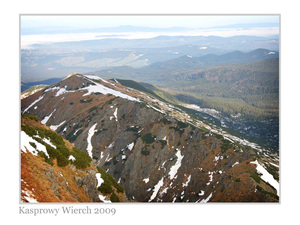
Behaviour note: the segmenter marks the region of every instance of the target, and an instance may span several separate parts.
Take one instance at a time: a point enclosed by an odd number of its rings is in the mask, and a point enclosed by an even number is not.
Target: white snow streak
[[[76,160],[74,156],[72,155],[70,155],[68,159],[69,160],[73,162]]]
[[[130,96],[123,93],[107,87],[101,84],[100,84],[88,79],[91,82],[95,84],[90,86],[79,89],[80,90],[85,90],[89,91],[82,96],[84,96],[89,95],[93,93],[101,93],[105,95],[107,94],[111,94],[117,97],[119,97],[133,101],[140,102],[140,100],[136,98]]]
[[[97,124],[97,123],[95,124],[89,129],[88,134],[87,141],[88,145],[87,147],[87,151],[90,157],[91,159],[92,157],[92,153],[93,147],[91,143],[91,140],[93,136],[96,131],[95,128]]]
[[[57,131],[55,130],[66,122],[64,121],[62,122],[58,125],[51,125],[50,128],[51,129],[55,131]]]
[[[187,182],[182,184],[183,187],[187,187],[189,182],[190,182],[191,179],[191,175],[189,175]]]
[[[38,201],[33,197],[35,197],[31,191],[29,190],[22,190],[22,194],[23,193],[27,196],[22,196],[30,203],[38,203]]]
[[[96,173],[95,175],[98,183],[97,184],[97,188],[100,187],[103,182],[104,184],[104,180],[101,178],[101,174],[100,173]]]
[[[234,166],[239,164],[239,162],[235,162],[232,166],[233,168]]]
[[[177,172],[181,165],[181,162],[184,156],[182,156],[180,151],[181,150],[177,149],[176,156],[177,156],[177,160],[175,164],[175,165],[172,166],[170,170],[169,174],[171,181],[174,178],[177,173]]]
[[[259,164],[257,160],[253,162],[249,162],[252,164],[256,164],[257,168],[256,167],[257,171],[257,172],[262,174],[261,179],[262,179],[267,182],[277,190],[277,195],[279,195],[279,184],[274,178],[264,167]]]
[[[41,122],[42,124],[46,125],[47,121],[51,118],[52,114],[57,110],[55,108],[54,110],[49,116],[45,116]]]
[[[212,192],[207,198],[200,201],[200,203],[207,203],[210,199],[212,196]]]
[[[114,115],[116,121],[118,122],[117,115],[118,108],[116,108],[113,115]]]
[[[132,144],[127,145],[127,148],[131,151],[132,150],[134,146],[134,142],[130,143]]]
[[[23,112],[22,114],[23,114],[34,105],[42,99],[43,99],[44,95],[42,96],[41,96],[36,100],[29,105]]]
[[[37,150],[40,151],[44,152],[47,157],[49,158],[49,156],[48,154],[45,146],[35,140],[31,137],[27,135],[24,131],[21,131],[21,149],[23,152],[27,152],[27,150],[33,154],[33,155],[37,156],[38,153]],[[30,142],[34,143],[36,145],[36,149],[30,145]]]
[[[110,200],[106,200],[105,198],[106,197],[102,195],[98,195],[99,199],[105,203],[111,203],[111,201]]]
[[[149,182],[149,178],[147,178],[143,179],[144,182],[147,183]]]
[[[51,143],[50,139],[43,138],[43,141],[47,144],[54,148],[54,149],[58,148],[53,144]]]
[[[162,187],[164,178],[162,177],[160,181],[154,186],[154,190],[149,200],[149,202],[153,200],[156,196],[160,188]]]

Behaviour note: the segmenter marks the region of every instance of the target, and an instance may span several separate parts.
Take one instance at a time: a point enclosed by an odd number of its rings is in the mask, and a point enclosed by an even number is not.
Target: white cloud
[[[58,34],[49,34],[27,35],[21,35],[21,49],[29,48],[33,44],[46,44],[58,42],[68,42],[88,40],[93,40],[107,38],[107,35],[111,35],[117,38],[130,39],[153,38],[161,35],[170,36],[216,36],[227,37],[241,35],[260,36],[264,36],[279,35],[279,27],[269,27],[265,28],[254,28],[248,29],[232,28],[210,29],[201,29],[189,31],[175,32],[132,32],[122,33],[122,36],[119,37],[120,33],[80,33]]]

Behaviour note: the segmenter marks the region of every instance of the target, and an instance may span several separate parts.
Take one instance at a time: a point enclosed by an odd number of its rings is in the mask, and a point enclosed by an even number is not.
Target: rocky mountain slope
[[[123,188],[119,185],[112,185],[117,182],[108,175],[103,169],[94,166],[90,157],[84,152],[75,147],[68,141],[64,139],[54,131],[42,124],[38,120],[38,118],[31,115],[23,115],[21,119],[21,201],[33,203],[38,202],[108,202],[127,201]]]
[[[104,80],[96,76],[75,74],[59,82],[21,100],[21,114],[31,114],[36,116],[46,125],[79,148],[87,152],[90,157],[96,161],[96,165],[102,168],[124,187],[128,200],[143,202],[205,202],[212,201],[216,202],[233,201],[241,202],[256,201],[266,201],[270,202],[279,200],[279,156],[270,152],[251,142],[229,134],[216,127],[209,126],[198,119],[191,116],[182,110],[145,93],[124,86],[117,82]]]

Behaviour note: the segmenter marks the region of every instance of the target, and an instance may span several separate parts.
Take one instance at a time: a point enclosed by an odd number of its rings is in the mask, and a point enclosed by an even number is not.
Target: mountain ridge
[[[85,75],[74,75],[28,97],[22,100],[21,109],[23,114],[27,113],[34,114],[45,124],[51,127],[68,140],[87,152],[97,163],[101,167],[114,177],[125,189],[128,199],[144,202],[153,201],[180,202],[184,201],[195,202],[222,201],[278,201],[275,190],[270,187],[261,178],[254,180],[256,169],[254,162],[268,166],[269,173],[272,164],[278,164],[278,156],[254,144],[225,133],[216,127],[211,127],[192,117],[182,110],[142,92],[122,85],[116,82],[105,80],[97,76]],[[278,173],[273,167],[272,173],[275,178]]]

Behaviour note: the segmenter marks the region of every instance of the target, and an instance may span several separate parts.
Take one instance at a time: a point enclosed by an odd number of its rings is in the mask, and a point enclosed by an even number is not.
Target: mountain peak
[[[82,75],[76,72],[72,72],[74,73],[71,73],[64,78],[63,80],[67,79],[75,75]]]

